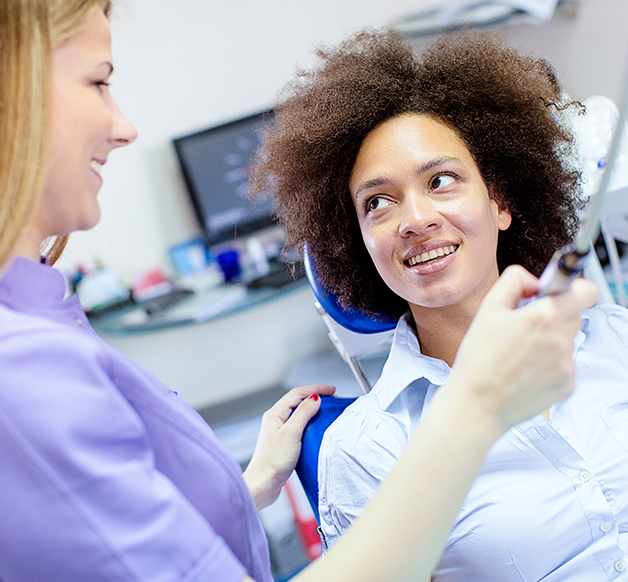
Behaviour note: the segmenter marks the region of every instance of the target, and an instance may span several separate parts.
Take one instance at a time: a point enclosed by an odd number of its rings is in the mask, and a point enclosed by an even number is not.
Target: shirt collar
[[[423,378],[436,385],[442,385],[448,377],[451,370],[444,361],[423,355],[420,350],[420,346],[412,325],[412,315],[408,312],[399,320],[393,336],[391,350],[380,377],[373,389],[379,405],[383,409],[387,409],[403,390],[417,380]]]
[[[67,291],[67,282],[65,277],[61,272],[47,264],[43,264],[27,258],[18,256],[13,258],[10,264],[0,280],[0,302],[16,310],[28,312],[34,306],[46,308],[54,308],[62,304]]]
[[[409,311],[398,321],[394,334],[390,352],[379,379],[375,385],[373,391],[382,410],[386,410],[406,388],[419,379],[424,378],[433,385],[439,386],[445,383],[451,371],[450,367],[442,360],[423,355],[420,350],[420,346],[412,325],[412,316]],[[574,339],[574,356],[585,340],[590,319],[585,311],[582,316],[582,324]]]

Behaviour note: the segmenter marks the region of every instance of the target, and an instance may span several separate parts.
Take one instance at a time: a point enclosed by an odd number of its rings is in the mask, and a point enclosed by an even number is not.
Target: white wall
[[[555,67],[567,91],[575,97],[581,99],[600,94],[610,97],[618,103],[622,94],[628,60],[628,2],[624,0],[581,0],[580,7],[575,18],[561,17],[543,26],[524,25],[505,29],[504,33],[514,44],[550,61]]]

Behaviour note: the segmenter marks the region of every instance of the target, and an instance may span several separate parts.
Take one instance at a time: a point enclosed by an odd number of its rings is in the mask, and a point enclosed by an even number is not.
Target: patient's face
[[[350,188],[365,245],[379,273],[392,291],[409,302],[414,314],[424,308],[449,308],[454,306],[475,310],[486,293],[498,277],[496,254],[498,231],[510,225],[511,215],[491,199],[474,160],[462,140],[444,124],[430,117],[414,114],[404,114],[388,120],[371,131],[362,143],[350,177]]]

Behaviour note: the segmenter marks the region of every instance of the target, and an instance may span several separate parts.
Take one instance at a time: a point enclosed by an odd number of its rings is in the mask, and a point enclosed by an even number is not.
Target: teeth
[[[437,249],[433,249],[411,258],[407,262],[409,266],[414,266],[418,264],[423,263],[436,258],[451,254],[456,250],[457,246],[455,245],[445,247],[441,247]]]
[[[102,165],[101,163],[95,160],[91,160],[89,166],[90,164],[90,168],[91,168],[99,174],[100,174],[100,172]]]

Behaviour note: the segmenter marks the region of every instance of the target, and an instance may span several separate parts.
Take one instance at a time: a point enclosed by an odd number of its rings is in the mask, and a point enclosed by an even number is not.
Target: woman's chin
[[[87,217],[80,221],[76,228],[73,229],[73,231],[84,231],[89,230],[95,227],[100,221],[101,215],[100,208],[98,208],[97,212],[94,212],[91,216]]]

